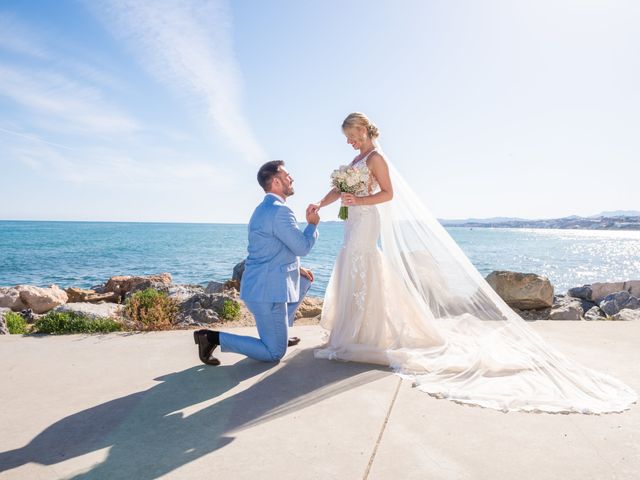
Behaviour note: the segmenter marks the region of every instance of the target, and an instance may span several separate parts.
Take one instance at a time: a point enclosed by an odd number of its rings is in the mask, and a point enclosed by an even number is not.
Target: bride
[[[314,353],[317,358],[380,364],[392,367],[396,372],[413,380],[416,387],[436,397],[506,411],[531,411],[601,413],[626,411],[638,397],[633,390],[615,378],[589,369],[573,361],[546,343],[492,289],[437,220],[427,209],[386,158],[377,141],[378,129],[364,114],[356,112],[347,116],[341,127],[348,143],[360,152],[350,164],[366,181],[366,186],[355,194],[341,193],[335,187],[320,201],[307,208],[316,211],[339,199],[349,210],[344,226],[344,240],[326,290],[321,325],[330,331],[328,344]]]

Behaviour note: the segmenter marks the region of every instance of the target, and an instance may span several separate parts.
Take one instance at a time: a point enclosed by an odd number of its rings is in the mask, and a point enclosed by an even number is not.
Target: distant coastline
[[[627,212],[604,212],[595,216],[585,217],[574,215],[566,217],[553,219],[542,219],[536,220],[528,219],[499,217],[483,219],[471,219],[457,220],[439,219],[440,223],[446,227],[506,228],[521,228],[601,230],[640,231],[640,212],[631,211]]]

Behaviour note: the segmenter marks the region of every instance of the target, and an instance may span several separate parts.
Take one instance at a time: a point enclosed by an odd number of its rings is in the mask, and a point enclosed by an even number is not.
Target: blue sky
[[[284,159],[295,179],[296,195],[289,201],[301,218],[306,204],[319,199],[327,190],[330,171],[354,157],[338,127],[349,111],[364,111],[378,124],[384,149],[431,210],[440,218],[508,216],[542,218],[640,207],[637,185],[640,174],[640,4],[632,1],[467,1],[385,0],[316,2],[249,0],[229,1],[23,1],[1,0],[0,5],[0,165],[2,192],[0,219],[228,222],[245,223],[262,194],[254,178],[258,166],[266,159]],[[337,206],[324,210],[324,220],[335,220]]]

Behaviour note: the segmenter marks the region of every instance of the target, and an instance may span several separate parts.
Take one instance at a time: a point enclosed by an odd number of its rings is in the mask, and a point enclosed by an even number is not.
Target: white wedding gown
[[[617,379],[589,369],[569,359],[544,342],[488,285],[444,229],[422,204],[394,168],[390,165],[394,196],[391,202],[369,206],[350,206],[344,226],[344,240],[327,287],[320,324],[330,331],[327,345],[315,351],[316,358],[371,363],[390,366],[398,373],[413,380],[416,387],[434,396],[505,411],[531,411],[601,413],[623,411],[637,400],[636,392]],[[368,169],[365,156],[353,166],[368,173],[369,189],[361,195],[374,193],[380,189]]]

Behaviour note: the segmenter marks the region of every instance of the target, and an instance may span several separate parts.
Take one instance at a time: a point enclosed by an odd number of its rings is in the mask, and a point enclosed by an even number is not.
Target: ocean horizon
[[[46,286],[54,283],[64,288],[73,286],[87,288],[103,283],[113,275],[145,275],[162,272],[171,272],[175,283],[205,284],[210,281],[224,281],[231,277],[233,267],[246,256],[247,223],[191,223],[155,222],[1,220],[0,225],[0,286],[23,284]],[[484,277],[493,270],[509,270],[542,275],[550,279],[558,294],[572,287],[595,282],[640,279],[640,231],[444,227]],[[316,278],[310,294],[320,296],[324,294],[337,252],[342,243],[343,225],[336,220],[319,224],[320,236],[312,252],[302,259],[302,264],[312,269]]]

